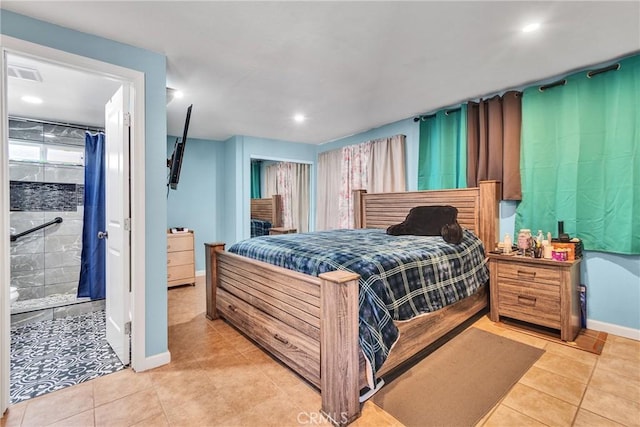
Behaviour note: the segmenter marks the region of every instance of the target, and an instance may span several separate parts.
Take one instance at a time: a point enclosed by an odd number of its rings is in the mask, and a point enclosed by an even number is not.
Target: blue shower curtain
[[[104,151],[105,137],[104,133],[91,134],[87,132],[85,136],[85,172],[84,195],[84,217],[82,245],[80,279],[78,289],[78,297],[89,297],[93,300],[105,298],[105,277],[106,243],[105,239],[98,239],[97,235],[99,231],[105,231],[105,184]]]

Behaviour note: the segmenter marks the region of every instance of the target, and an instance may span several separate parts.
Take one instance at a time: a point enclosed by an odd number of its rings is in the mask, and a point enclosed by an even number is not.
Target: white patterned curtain
[[[342,148],[341,177],[341,183],[339,197],[339,228],[354,228],[353,190],[367,188],[369,173],[369,166],[371,150],[371,142],[367,142],[356,145],[347,146]]]
[[[264,198],[268,198],[276,194],[278,194],[277,189],[277,179],[278,163],[267,164],[264,170],[264,181],[261,186],[262,188]]]
[[[299,232],[309,232],[309,227],[310,175],[310,164],[288,163],[287,171],[291,189],[291,200],[289,204],[291,212],[291,228],[295,228]]]
[[[341,174],[342,150],[338,149],[319,153],[318,158],[317,181],[317,203],[316,230],[327,230],[339,228],[339,211],[338,196],[340,192],[341,180]]]
[[[390,138],[385,138],[372,141],[371,146],[371,151],[369,159],[369,174],[366,188],[368,192],[376,193],[383,192],[387,192],[406,191],[405,145],[406,135],[396,135]]]
[[[322,230],[354,227],[354,209],[353,190],[364,189],[370,192],[385,192],[406,191],[405,144],[406,137],[402,134],[391,137],[374,140],[355,145],[347,146],[341,149],[320,153],[318,157],[318,202],[317,229]]]
[[[299,232],[307,232],[309,229],[309,204],[310,168],[308,164],[302,164],[290,162],[279,162],[267,166],[264,186],[267,197],[277,194],[281,196],[283,208],[283,226],[286,228],[294,228]]]
[[[286,228],[292,228],[292,211],[291,207],[292,201],[292,191],[290,175],[291,163],[285,162],[280,162],[276,164],[277,168],[276,183],[277,194],[281,195],[283,211],[283,226]]]

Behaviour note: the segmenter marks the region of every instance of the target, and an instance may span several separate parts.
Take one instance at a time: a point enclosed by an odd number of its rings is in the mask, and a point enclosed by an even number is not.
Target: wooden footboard
[[[322,411],[337,424],[348,424],[360,415],[359,394],[358,295],[358,275],[343,271],[328,272],[317,278],[233,254],[224,252],[224,243],[205,244],[207,271],[206,285],[207,303],[206,316],[212,320],[221,316],[246,334],[272,354],[322,391]]]

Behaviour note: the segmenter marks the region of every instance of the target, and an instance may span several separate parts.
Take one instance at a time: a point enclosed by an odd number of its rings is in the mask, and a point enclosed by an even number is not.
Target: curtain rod
[[[567,81],[566,79],[562,79],[555,82],[545,85],[539,87],[539,91],[542,92],[545,90],[558,86],[566,85]]]
[[[416,122],[430,118],[435,117],[437,113],[432,113],[434,114],[423,115],[419,115],[421,116],[414,117],[413,121]],[[445,110],[445,115],[449,115],[451,113],[457,112],[461,110],[461,106],[456,108],[448,109]]]
[[[620,65],[621,64],[617,63],[612,65],[598,69],[590,71],[586,73],[587,78],[591,78],[596,75],[604,73],[610,71],[616,71],[620,69]],[[547,89],[567,84],[567,79],[562,79],[555,82],[545,85],[540,86],[539,89],[541,92]]]
[[[31,122],[45,124],[61,126],[69,127],[77,129],[85,130],[93,132],[104,132],[104,128],[98,128],[90,126],[85,126],[77,124],[66,123],[53,121],[25,118],[21,117],[9,116],[9,119],[12,120],[27,122]]]
[[[620,69],[620,63],[617,63],[612,65],[598,69],[590,71],[586,73],[587,77],[590,78],[596,75],[610,71],[616,71]]]

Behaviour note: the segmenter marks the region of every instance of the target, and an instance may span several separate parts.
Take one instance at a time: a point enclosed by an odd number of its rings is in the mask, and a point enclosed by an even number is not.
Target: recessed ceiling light
[[[294,120],[295,121],[299,123],[304,122],[306,118],[305,115],[301,114],[297,114],[293,116]]]
[[[25,102],[33,104],[42,104],[43,100],[41,98],[33,96],[30,96],[26,95],[21,98],[22,101]]]
[[[522,29],[522,32],[529,33],[527,32],[532,32],[537,30],[540,28],[540,24],[539,22],[536,22],[525,25]]]
[[[180,99],[184,97],[184,93],[182,91],[178,90],[176,90],[174,94],[174,96],[176,99]]]

